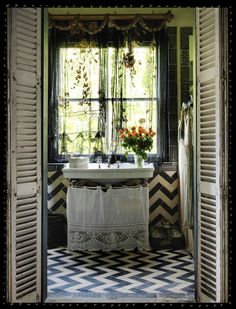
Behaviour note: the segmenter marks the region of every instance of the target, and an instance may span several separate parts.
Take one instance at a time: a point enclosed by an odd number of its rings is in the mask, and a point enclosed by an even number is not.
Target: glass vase
[[[136,154],[134,154],[134,161],[136,166],[140,168],[144,167],[144,159],[140,156]]]

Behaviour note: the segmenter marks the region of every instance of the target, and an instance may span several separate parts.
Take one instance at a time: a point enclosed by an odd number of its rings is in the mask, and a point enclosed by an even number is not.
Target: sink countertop
[[[116,163],[108,167],[107,163],[100,163],[101,169],[98,163],[89,163],[88,168],[69,168],[69,164],[65,164],[62,170],[65,178],[82,179],[92,179],[96,180],[101,179],[116,179],[122,180],[138,178],[148,178],[153,177],[154,168],[153,163],[146,164],[141,168],[136,167],[134,163],[120,163],[118,168]]]

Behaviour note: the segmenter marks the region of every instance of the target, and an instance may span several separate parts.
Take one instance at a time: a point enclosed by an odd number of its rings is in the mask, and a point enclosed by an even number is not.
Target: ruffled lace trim
[[[101,231],[99,230],[87,231],[81,230],[79,232],[77,228],[76,231],[72,230],[68,230],[68,250],[77,251],[78,250],[85,251],[83,250],[93,251],[104,250],[102,251],[120,250],[131,251],[137,248],[139,250],[150,250],[149,237],[147,229],[141,228],[137,229],[133,228],[120,231]]]

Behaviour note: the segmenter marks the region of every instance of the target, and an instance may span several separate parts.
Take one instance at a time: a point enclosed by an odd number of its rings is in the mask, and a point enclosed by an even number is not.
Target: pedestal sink
[[[134,163],[128,163],[112,164],[109,168],[107,163],[101,163],[100,165],[97,163],[89,163],[88,168],[69,168],[69,164],[65,164],[62,170],[65,178],[74,179],[88,179],[98,183],[102,184],[106,183],[111,184],[138,178],[148,178],[153,177],[154,168],[153,163],[145,164],[144,167],[136,167]]]

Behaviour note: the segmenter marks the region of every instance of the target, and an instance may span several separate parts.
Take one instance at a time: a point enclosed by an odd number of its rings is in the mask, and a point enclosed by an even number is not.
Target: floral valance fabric
[[[102,16],[96,18],[99,20],[84,20],[86,17],[86,15],[77,15],[71,20],[66,20],[69,16],[65,16],[65,20],[54,21],[52,17],[49,26],[50,28],[54,28],[65,31],[70,31],[71,33],[84,32],[93,35],[103,31],[104,28],[112,28],[121,31],[128,31],[133,29],[139,27],[146,31],[151,32],[155,31],[156,32],[161,30],[173,17],[170,11],[166,12],[168,13],[153,17],[150,15],[147,20],[141,15],[136,14],[133,18],[126,19],[125,14],[121,19],[115,15],[109,15],[109,14]]]

